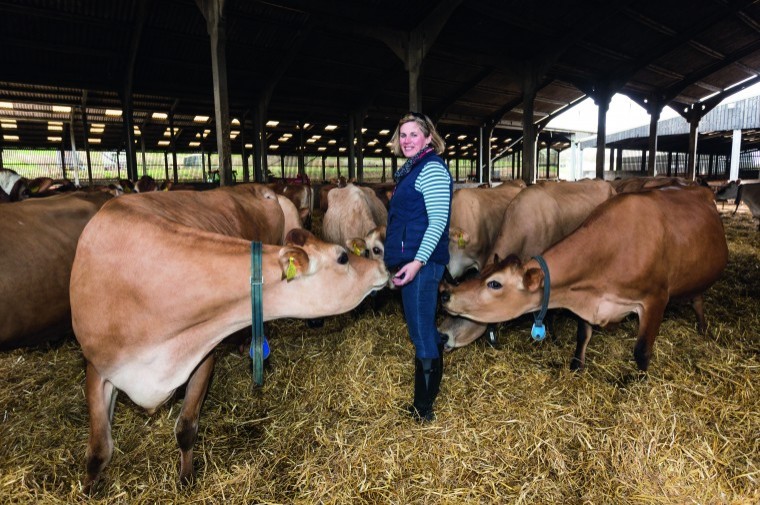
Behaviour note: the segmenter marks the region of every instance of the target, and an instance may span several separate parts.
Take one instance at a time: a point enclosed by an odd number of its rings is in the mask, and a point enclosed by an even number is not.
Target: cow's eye
[[[345,265],[346,264],[349,262],[348,254],[344,251],[345,252],[342,252],[338,259],[339,264]]]
[[[375,255],[379,255],[382,254],[382,250],[378,247],[373,247],[373,252]]]
[[[497,281],[493,280],[487,283],[487,287],[491,289],[500,289],[502,288],[502,284]]]

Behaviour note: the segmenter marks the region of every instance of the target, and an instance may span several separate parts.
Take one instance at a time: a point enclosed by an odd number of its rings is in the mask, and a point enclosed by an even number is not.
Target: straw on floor
[[[443,388],[436,406],[437,421],[421,426],[405,416],[401,408],[412,398],[413,356],[399,302],[392,296],[376,311],[366,302],[359,311],[326,319],[323,328],[311,329],[301,320],[284,320],[265,324],[271,351],[263,388],[252,390],[250,359],[229,342],[216,349],[217,368],[201,417],[198,443],[195,448],[196,482],[186,488],[176,484],[178,456],[173,430],[181,394],[151,416],[120,395],[113,422],[114,456],[89,502],[93,503],[404,504],[557,503],[583,504],[760,503],[760,359],[760,236],[749,214],[723,213],[730,249],[729,265],[721,281],[707,293],[705,306],[713,336],[700,337],[690,305],[672,303],[662,326],[647,379],[639,381],[631,354],[638,321],[631,319],[614,328],[596,330],[589,346],[585,371],[575,374],[568,369],[574,346],[574,327],[569,318],[558,318],[558,341],[531,342],[529,317],[501,325],[499,350],[478,342],[445,355]],[[84,392],[84,364],[75,340],[54,346],[0,353],[0,503],[69,503],[80,500],[88,426]]]

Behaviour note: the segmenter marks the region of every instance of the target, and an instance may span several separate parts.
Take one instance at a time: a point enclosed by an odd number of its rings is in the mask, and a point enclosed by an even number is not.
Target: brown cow
[[[530,186],[519,193],[510,204],[505,213],[499,234],[488,254],[490,262],[496,254],[502,257],[513,254],[522,259],[527,259],[542,252],[547,248],[572,232],[583,222],[596,207],[616,194],[608,182],[587,179],[575,182],[550,182]],[[448,316],[442,320],[438,330],[448,337],[445,345],[447,349],[465,346],[481,336],[486,328],[485,324]]]
[[[378,226],[387,225],[387,210],[371,189],[367,188],[361,188],[349,183],[346,187],[332,189],[328,195],[329,205],[323,219],[323,236],[326,241],[342,245],[346,244],[353,238],[366,236],[370,231]]]
[[[346,186],[347,182],[345,177],[342,176],[338,178],[331,179],[329,183],[324,184],[320,187],[319,196],[319,206],[320,210],[323,214],[327,212],[328,206],[328,195],[331,190],[337,188],[342,188]]]
[[[11,348],[36,345],[71,333],[71,325],[69,294],[69,279],[78,239],[86,224],[104,203],[111,198],[111,194],[100,192],[73,192],[39,199],[32,199],[0,206],[0,301],[0,348]]]
[[[374,260],[383,261],[384,255],[384,244],[386,233],[386,225],[373,228],[363,239],[359,237],[348,240],[346,245],[348,250],[354,253]]]
[[[724,229],[710,189],[694,186],[618,195],[598,207],[579,229],[543,253],[550,281],[548,301],[543,295],[547,273],[534,258],[524,263],[518,258],[511,256],[483,272],[480,277],[449,288],[442,294],[443,306],[450,313],[484,322],[506,321],[541,308],[567,308],[588,323],[604,326],[609,323],[621,321],[627,314],[636,313],[639,319],[639,335],[633,352],[640,371],[648,370],[653,346],[668,300],[678,298],[692,299],[700,332],[706,332],[702,293],[719,278],[727,263],[728,251]],[[586,348],[592,330],[587,323],[585,332],[579,332],[572,368],[583,368]]]
[[[387,209],[389,208],[390,200],[392,196],[395,189],[396,183],[360,183],[359,186],[364,188],[368,188],[372,190],[383,205]]]
[[[523,180],[506,182],[493,188],[465,188],[455,191],[452,198],[449,234],[449,247],[450,259],[447,267],[450,274],[455,279],[461,277],[470,267],[479,270],[486,264],[495,240],[500,230],[505,211],[516,195],[526,187]]]
[[[311,185],[305,182],[291,183],[281,180],[268,184],[276,193],[284,195],[293,202],[299,213],[301,221],[306,228],[310,228],[314,206],[314,191]]]
[[[213,348],[227,336],[251,324],[251,239],[277,243],[282,237],[283,217],[275,193],[263,186],[252,184],[201,192],[158,192],[116,199],[104,206],[83,232],[77,250],[71,277],[72,322],[87,363],[86,392],[90,421],[85,486],[88,491],[112,456],[111,415],[117,390],[123,391],[138,405],[152,412],[168,400],[176,389],[187,383],[185,395],[175,430],[180,450],[180,479],[184,482],[193,478],[192,452],[197,433],[199,413],[214,363]],[[322,242],[305,230],[293,230],[286,246],[262,245],[263,319],[321,317],[346,312],[357,306],[366,295],[386,284],[389,274],[382,263],[348,254],[343,247]],[[125,270],[123,264],[138,261],[137,268]]]
[[[696,181],[690,181],[680,177],[674,177],[658,175],[659,176],[637,176],[614,180],[609,182],[615,189],[617,193],[635,192],[661,188],[669,186],[688,186],[697,185]]]

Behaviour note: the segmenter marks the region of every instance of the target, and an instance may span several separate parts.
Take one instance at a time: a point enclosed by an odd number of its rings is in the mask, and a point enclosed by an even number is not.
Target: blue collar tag
[[[546,333],[546,329],[543,324],[537,321],[532,325],[531,336],[535,341],[541,341],[545,339]]]

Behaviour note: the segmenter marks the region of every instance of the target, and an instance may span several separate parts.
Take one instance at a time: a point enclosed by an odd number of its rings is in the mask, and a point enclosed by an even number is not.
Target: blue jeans
[[[439,346],[441,338],[436,326],[437,301],[438,297],[438,287],[443,275],[445,266],[437,263],[427,263],[419,271],[411,283],[401,288],[402,301],[410,338],[415,348],[416,357],[420,359],[433,359],[439,357]]]

